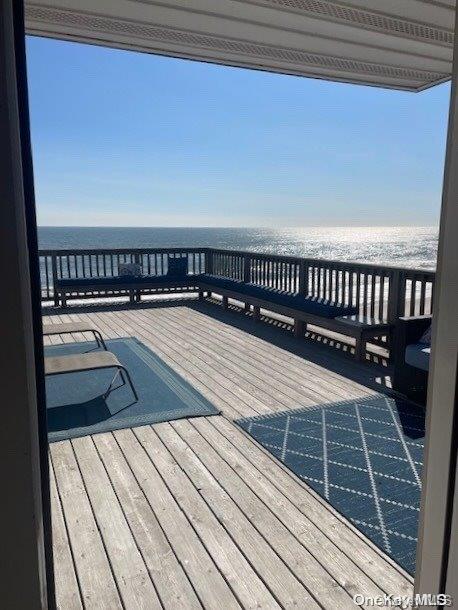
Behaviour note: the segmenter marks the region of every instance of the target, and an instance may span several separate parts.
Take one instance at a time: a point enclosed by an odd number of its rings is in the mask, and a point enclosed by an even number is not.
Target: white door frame
[[[42,368],[41,321],[39,305],[39,290],[36,248],[36,231],[25,69],[25,41],[23,25],[22,3],[14,0],[1,0],[0,7],[0,274],[2,287],[0,302],[0,378],[1,400],[0,451],[0,483],[2,491],[0,505],[0,606],[7,608],[26,608],[30,610],[53,607],[52,552],[49,513],[49,479],[47,469],[47,447],[44,421],[39,417],[45,410]]]
[[[441,215],[432,340],[431,364],[428,389],[425,457],[415,589],[419,593],[440,593],[456,591],[458,575],[456,526],[458,525],[455,482],[456,478],[457,422],[458,318],[458,69],[458,35],[455,42],[452,83]],[[458,12],[454,31],[458,32]],[[456,547],[448,546],[452,539]],[[455,518],[455,531],[451,525]],[[454,602],[458,605],[458,596]]]

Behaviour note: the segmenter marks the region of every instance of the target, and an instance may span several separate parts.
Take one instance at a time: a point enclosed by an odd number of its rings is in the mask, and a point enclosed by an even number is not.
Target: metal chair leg
[[[105,399],[117,388],[113,388],[114,383],[120,372],[119,368],[116,368],[116,372],[111,381],[106,391],[103,395],[104,400]],[[125,384],[124,383],[119,386],[117,387],[123,387],[121,386]]]
[[[106,398],[113,392],[118,389],[126,385],[126,375],[128,378],[128,374],[126,369],[122,367],[121,368],[117,367],[116,372],[109,385],[107,390],[102,397]],[[122,383],[115,387],[113,387],[115,381],[118,376],[120,376]],[[129,384],[138,401],[138,397],[133,387],[133,385],[129,376]]]
[[[129,373],[125,367],[121,367],[122,371],[126,376],[127,378],[133,394],[135,398],[136,401],[138,401],[138,395],[135,389],[133,384]]]
[[[93,332],[97,342],[99,346],[102,346],[105,351],[107,351],[107,347],[103,338],[100,332],[95,330]]]
[[[138,402],[138,395],[133,384],[129,373],[125,367],[121,365],[121,366],[116,367],[116,372],[109,385],[107,391],[103,394],[103,398],[106,399],[110,393],[126,385],[126,378],[129,383],[132,393],[135,398],[135,402]],[[122,383],[115,388],[112,387],[118,375],[121,377]]]

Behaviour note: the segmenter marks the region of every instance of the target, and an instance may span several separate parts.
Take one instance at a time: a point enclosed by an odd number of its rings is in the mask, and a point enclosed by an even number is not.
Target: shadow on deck
[[[225,325],[231,326],[297,356],[307,359],[335,373],[340,373],[357,382],[379,391],[386,391],[390,394],[397,394],[391,390],[391,380],[392,368],[385,349],[370,345],[365,364],[354,361],[354,340],[337,334],[311,326],[303,339],[293,337],[293,323],[284,316],[262,312],[260,319],[255,323],[252,312],[247,312],[243,307],[232,302],[225,311],[221,306],[221,300],[213,298],[200,301],[192,297],[182,298],[146,300],[137,304],[128,303],[124,301],[89,304],[84,302],[64,308],[43,307],[43,315],[62,314],[94,313],[108,311],[128,311],[187,307]]]

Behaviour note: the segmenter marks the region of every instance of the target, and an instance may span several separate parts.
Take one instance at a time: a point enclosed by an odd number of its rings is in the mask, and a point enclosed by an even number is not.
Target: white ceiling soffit
[[[26,0],[26,29],[32,34],[251,68],[298,75],[417,91],[447,80],[451,72],[455,0],[352,0],[348,1],[309,0]]]

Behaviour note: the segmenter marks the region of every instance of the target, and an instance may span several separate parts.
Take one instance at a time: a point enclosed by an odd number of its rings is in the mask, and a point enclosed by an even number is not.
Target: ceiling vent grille
[[[279,7],[296,10],[317,16],[323,16],[355,25],[362,26],[388,34],[407,36],[419,40],[453,46],[454,35],[452,31],[434,27],[421,23],[388,16],[381,13],[375,13],[323,0],[260,0],[263,5],[275,5]],[[256,4],[258,0],[247,0]]]
[[[387,77],[395,79],[416,81],[420,84],[432,83],[447,78],[448,74],[366,62],[307,52],[298,49],[274,46],[235,39],[210,35],[124,20],[119,20],[67,10],[61,10],[28,4],[26,8],[26,21],[37,23],[52,24],[82,30],[115,34],[168,44],[197,49],[211,49],[240,55],[245,58],[249,56],[255,58],[257,67],[267,67],[266,58],[279,62],[286,62],[304,66],[304,73],[306,66],[322,69],[338,70],[355,74]]]

